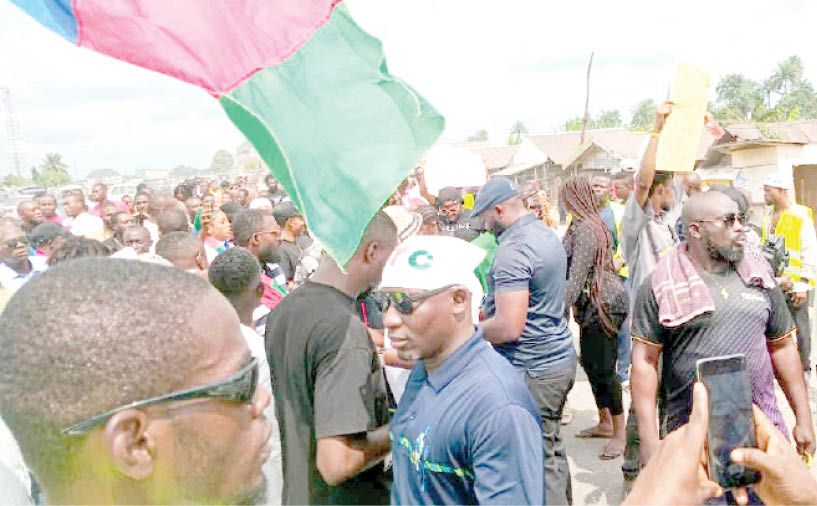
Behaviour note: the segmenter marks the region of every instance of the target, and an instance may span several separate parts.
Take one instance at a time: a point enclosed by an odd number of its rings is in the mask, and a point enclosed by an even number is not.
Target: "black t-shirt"
[[[302,249],[295,243],[281,240],[278,252],[280,257],[278,263],[285,277],[288,282],[293,280],[296,267],[299,263],[302,251]]]
[[[388,407],[384,379],[376,350],[365,327],[355,312],[355,300],[332,287],[307,281],[304,285],[285,298],[269,316],[266,328],[266,350],[270,365],[276,412],[281,434],[284,484],[283,504],[389,504],[389,488],[384,476],[383,466],[379,465],[336,487],[329,486],[323,481],[316,467],[317,440],[323,437],[362,434],[388,422]]]
[[[774,389],[774,373],[766,344],[789,334],[794,326],[783,295],[778,287],[768,290],[745,284],[734,270],[730,269],[723,273],[709,273],[701,276],[713,299],[715,310],[703,314],[676,328],[663,327],[659,321],[659,307],[652,289],[651,277],[647,278],[637,290],[632,323],[632,338],[661,348],[663,357],[662,385],[667,403],[667,429],[671,431],[687,422],[691,412],[692,390],[697,359],[742,353],[746,355],[748,369],[752,381],[753,401],[776,423],[779,416]]]

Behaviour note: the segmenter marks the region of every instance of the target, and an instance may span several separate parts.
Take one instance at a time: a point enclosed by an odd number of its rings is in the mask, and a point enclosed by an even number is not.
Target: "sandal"
[[[612,460],[622,456],[625,452],[625,448],[617,448],[611,449],[609,447],[605,447],[599,455],[599,460]]]
[[[590,439],[594,438],[605,439],[610,439],[612,436],[612,431],[608,432],[603,432],[599,431],[598,426],[594,426],[580,431],[581,432],[576,433],[575,437],[581,439]]]

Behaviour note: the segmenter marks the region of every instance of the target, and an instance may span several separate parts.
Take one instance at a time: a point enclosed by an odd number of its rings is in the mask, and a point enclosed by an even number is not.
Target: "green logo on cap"
[[[412,253],[408,260],[409,265],[414,268],[423,270],[430,268],[434,258],[428,251],[424,250],[419,250],[413,253]]]

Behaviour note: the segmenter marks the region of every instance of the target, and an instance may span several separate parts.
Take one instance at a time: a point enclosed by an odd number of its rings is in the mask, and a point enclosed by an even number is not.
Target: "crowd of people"
[[[542,189],[495,176],[479,189],[448,187],[430,195],[418,169],[371,220],[352,259],[340,266],[311,235],[305,217],[272,176],[225,181],[189,180],[166,195],[141,184],[135,195],[112,201],[103,183],[57,196],[46,192],[18,205],[18,218],[0,218],[0,496],[10,503],[509,504],[573,504],[570,464],[562,433],[572,417],[567,402],[580,365],[587,375],[598,412],[598,424],[578,431],[577,438],[604,438],[598,459],[621,459],[628,504],[700,504],[706,501],[817,504],[817,484],[802,461],[815,453],[815,436],[807,385],[811,373],[809,312],[817,269],[817,241],[811,209],[795,203],[790,179],[775,173],[763,186],[769,213],[753,221],[751,199],[737,187],[711,187],[705,192],[697,175],[655,172],[657,142],[671,109],[666,103],[657,110],[655,128],[636,174],[569,176],[559,187],[557,203]],[[745,354],[751,380],[758,448],[733,449],[732,462],[761,471],[761,481],[749,489],[725,490],[706,475],[707,391],[694,380],[697,359]],[[787,426],[774,393],[778,382],[795,416],[795,426]],[[568,217],[564,228],[555,217],[557,206]],[[578,328],[578,350],[569,324],[572,317]],[[773,248],[781,236],[785,255]]]

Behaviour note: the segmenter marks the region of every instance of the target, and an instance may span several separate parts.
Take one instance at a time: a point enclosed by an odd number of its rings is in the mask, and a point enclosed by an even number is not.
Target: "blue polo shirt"
[[[552,371],[562,365],[571,367],[575,359],[575,350],[564,309],[567,272],[566,254],[561,241],[554,231],[545,225],[532,214],[527,214],[519,219],[499,235],[494,261],[487,277],[488,287],[484,307],[488,318],[495,316],[495,292],[529,290],[528,313],[523,333],[517,341],[498,345],[495,349],[518,369],[527,371],[534,378],[547,371]]]
[[[486,343],[481,329],[474,336],[450,356],[429,376],[421,360],[413,369],[391,425],[393,467],[392,504],[544,504],[544,472],[539,411],[526,385],[511,365]]]

